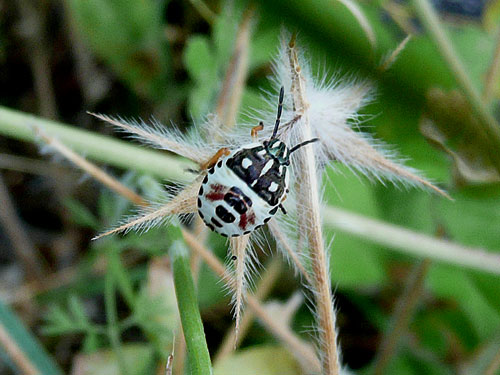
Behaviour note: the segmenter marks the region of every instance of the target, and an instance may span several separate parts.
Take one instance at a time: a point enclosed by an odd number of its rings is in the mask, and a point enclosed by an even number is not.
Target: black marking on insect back
[[[228,167],[249,186],[263,199],[272,206],[278,205],[284,193],[286,173],[280,173],[279,169],[281,165],[278,159],[266,152],[262,155],[257,152],[264,150],[264,146],[257,146],[250,149],[242,149],[233,156],[234,161],[228,163]],[[278,184],[277,190],[272,192],[268,190],[272,183]],[[262,172],[268,162],[272,163],[271,168],[268,167],[266,173],[262,175]],[[246,168],[243,167],[245,158],[251,161],[250,165]]]
[[[203,179],[202,183],[205,184],[208,182],[208,175],[205,175],[204,179]]]
[[[266,223],[272,218],[270,217],[266,217],[268,218],[264,219],[264,223]]]
[[[251,231],[246,231],[242,234],[246,235],[251,233]]]
[[[223,225],[217,220],[215,218],[211,218],[211,222],[216,226],[220,228],[222,228]]]
[[[200,188],[198,194],[198,195],[202,196],[200,195],[203,195],[204,191],[203,186],[200,186]]]
[[[210,168],[208,172],[210,173],[208,174],[213,174],[215,170],[215,168],[213,167],[211,168]]]
[[[233,261],[237,260],[237,256],[236,255],[232,255],[231,260]]]
[[[217,163],[217,167],[220,168],[222,165],[222,160],[221,160]]]
[[[216,207],[216,212],[217,216],[221,219],[226,223],[231,223],[235,221],[235,216],[229,212],[227,210],[224,206],[220,205]]]
[[[212,224],[208,223],[205,222],[205,223],[213,232],[215,230],[214,226]]]
[[[200,216],[202,220],[204,220],[204,216],[201,211],[198,211],[199,215]]]
[[[271,215],[275,215],[278,209],[278,206],[275,207],[269,211],[270,216]]]
[[[202,204],[202,202],[200,198],[198,198],[197,201],[197,207],[200,208],[201,208]]]
[[[243,193],[238,187],[234,186],[227,192],[224,197],[224,201],[231,207],[239,214],[241,215],[247,212],[248,208],[252,206],[252,202],[250,198]]]

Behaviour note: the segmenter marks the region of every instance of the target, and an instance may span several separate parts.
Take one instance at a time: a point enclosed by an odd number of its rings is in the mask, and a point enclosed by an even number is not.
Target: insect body
[[[281,115],[284,89],[280,90],[280,98],[277,117],[273,133],[270,139],[261,143],[252,143],[235,150],[224,158],[214,162],[204,179],[198,195],[198,213],[208,227],[224,236],[233,237],[247,234],[267,223],[280,207],[285,212],[281,204],[285,200],[289,184],[289,177],[290,153],[305,145],[318,139],[313,139],[302,143],[290,149],[276,137]],[[264,127],[262,123],[251,131],[253,135]]]

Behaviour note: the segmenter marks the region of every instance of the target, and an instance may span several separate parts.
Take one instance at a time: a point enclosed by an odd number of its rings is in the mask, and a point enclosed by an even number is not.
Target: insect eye
[[[263,144],[266,148],[267,147],[269,143],[268,141],[264,141]]]

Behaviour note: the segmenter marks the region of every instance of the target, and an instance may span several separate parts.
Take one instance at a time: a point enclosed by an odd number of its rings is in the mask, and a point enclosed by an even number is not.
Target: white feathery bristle
[[[320,77],[313,76],[306,56],[302,51],[299,55],[301,74],[305,79],[308,102],[307,112],[313,136],[319,138],[319,142],[311,145],[317,149],[316,156],[319,170],[323,171],[326,164],[332,161],[345,165],[355,173],[365,176],[371,180],[389,181],[397,185],[425,187],[447,197],[447,194],[422,177],[417,170],[404,165],[403,161],[394,150],[388,147],[381,141],[377,140],[369,133],[361,131],[362,125],[366,120],[358,111],[373,99],[374,93],[373,85],[369,81],[335,75],[328,79],[326,74]],[[255,120],[263,120],[267,126],[261,133],[261,138],[268,138],[271,134],[276,112],[278,92],[282,85],[285,89],[285,97],[279,137],[291,148],[300,142],[299,132],[301,122],[300,118],[291,125],[287,126],[297,114],[293,112],[290,90],[292,80],[290,63],[287,54],[286,36],[282,40],[279,53],[273,64],[274,74],[271,79],[276,92],[266,95],[267,110],[254,115]]]

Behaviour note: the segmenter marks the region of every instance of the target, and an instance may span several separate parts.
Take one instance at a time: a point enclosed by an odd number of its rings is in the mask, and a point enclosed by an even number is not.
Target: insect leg
[[[285,214],[286,216],[287,212],[283,205],[281,204],[280,203],[279,207],[283,213],[284,214]]]
[[[200,165],[201,170],[206,170],[214,166],[217,162],[222,156],[226,156],[230,154],[230,150],[229,149],[224,147],[224,148],[219,149],[208,161]]]
[[[264,128],[264,124],[261,120],[259,123],[259,124],[251,129],[251,137],[255,140],[257,138],[258,132],[263,130]]]

